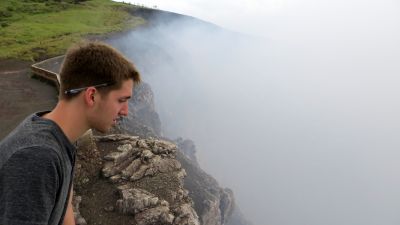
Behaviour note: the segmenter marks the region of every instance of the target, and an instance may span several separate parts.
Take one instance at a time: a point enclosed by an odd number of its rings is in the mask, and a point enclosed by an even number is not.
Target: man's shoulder
[[[48,126],[44,126],[43,124],[37,125],[30,125],[22,124],[19,126],[9,135],[0,142],[0,151],[3,151],[3,149],[11,149],[9,148],[16,149],[23,148],[33,146],[45,146],[52,145],[57,142],[54,132],[52,128]]]
[[[41,121],[36,121],[33,119],[35,115],[29,116],[16,128],[4,139],[0,143],[0,168],[4,162],[8,160],[11,156],[20,151],[24,152],[26,154],[32,153],[35,156],[42,155],[40,156],[47,155],[41,153],[53,153],[48,156],[55,156],[59,153],[58,150],[60,148],[60,144],[56,137],[55,133],[54,128],[50,123],[46,123]]]

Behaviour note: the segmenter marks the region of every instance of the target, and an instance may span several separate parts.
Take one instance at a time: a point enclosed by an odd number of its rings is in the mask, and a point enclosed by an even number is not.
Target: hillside
[[[0,53],[0,59],[20,59],[33,61],[50,56],[63,54],[70,45],[90,35],[100,35],[124,30],[138,26],[146,22],[143,18],[132,16],[128,11],[136,7],[128,4],[114,2],[107,0],[74,1],[30,0],[24,1],[14,0],[1,1],[0,6],[0,47],[2,50]]]

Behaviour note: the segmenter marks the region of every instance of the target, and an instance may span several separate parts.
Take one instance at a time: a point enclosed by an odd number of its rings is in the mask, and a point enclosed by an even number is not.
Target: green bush
[[[0,26],[1,24],[1,28],[2,26],[3,28],[9,26],[9,23],[7,22],[1,22]]]

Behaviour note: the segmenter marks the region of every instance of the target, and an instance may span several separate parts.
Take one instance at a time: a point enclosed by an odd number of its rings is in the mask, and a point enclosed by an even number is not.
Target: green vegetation
[[[134,6],[122,3],[113,2],[110,0],[37,0],[8,0],[6,1],[0,0],[0,59],[11,58],[29,60],[34,60],[44,56],[52,56],[64,53],[67,48],[73,43],[75,43],[89,35],[99,35],[131,28],[145,23],[144,19],[139,17],[135,17],[129,14],[128,10]]]

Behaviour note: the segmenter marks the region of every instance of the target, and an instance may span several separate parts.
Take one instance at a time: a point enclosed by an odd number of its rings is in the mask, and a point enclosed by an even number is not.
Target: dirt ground
[[[12,60],[0,60],[0,141],[11,131],[28,115],[37,111],[51,110],[57,102],[57,91],[55,87],[44,81],[32,78],[32,74],[30,68],[31,62]]]

